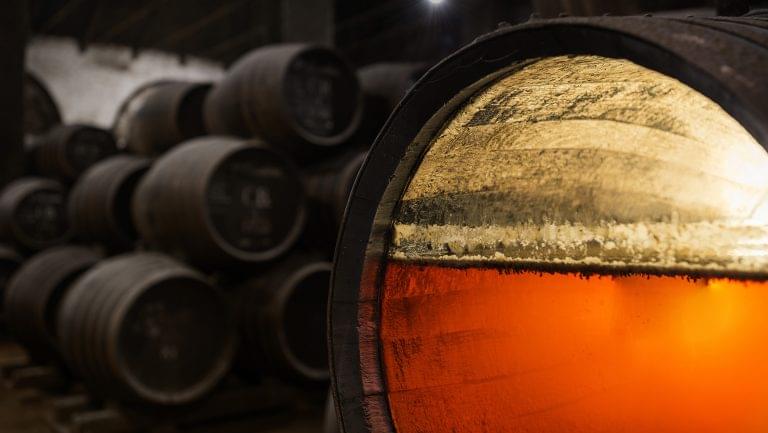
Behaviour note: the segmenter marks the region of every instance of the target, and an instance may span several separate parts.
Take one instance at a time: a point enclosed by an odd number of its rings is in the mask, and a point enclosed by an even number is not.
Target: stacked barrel
[[[53,365],[82,385],[99,401],[111,401],[134,407],[166,407],[188,405],[213,392],[226,376],[241,384],[279,383],[314,394],[328,384],[329,376],[326,343],[326,309],[333,251],[349,193],[363,161],[371,134],[360,129],[381,127],[388,111],[405,90],[410,65],[382,65],[384,78],[371,85],[334,50],[305,44],[283,44],[256,49],[235,63],[219,83],[204,83],[162,80],[142,85],[121,104],[111,130],[78,124],[36,126],[27,139],[28,175],[6,186],[0,195],[0,233],[8,246],[0,245],[0,301],[8,332],[26,348],[33,363]],[[375,102],[366,110],[363,102],[380,98],[387,92],[386,103]]]

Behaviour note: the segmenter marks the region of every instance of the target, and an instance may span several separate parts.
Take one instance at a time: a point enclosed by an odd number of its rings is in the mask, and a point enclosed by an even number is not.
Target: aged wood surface
[[[766,270],[768,241],[768,154],[741,125],[711,100],[673,79],[626,61],[592,56],[565,56],[544,59],[513,73],[478,93],[448,122],[434,140],[404,194],[396,221],[392,255],[397,258],[463,262],[486,261],[526,264],[533,263],[650,270],[677,268],[692,272],[731,272],[753,274]]]

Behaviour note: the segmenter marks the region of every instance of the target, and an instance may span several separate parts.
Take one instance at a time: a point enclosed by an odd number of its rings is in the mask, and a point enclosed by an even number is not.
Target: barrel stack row
[[[8,246],[0,246],[0,306],[8,331],[26,348],[34,362],[52,364],[83,384],[97,398],[133,405],[172,406],[188,404],[211,392],[225,375],[232,374],[246,381],[259,382],[269,375],[308,388],[327,383],[326,310],[333,248],[348,196],[365,155],[371,133],[361,128],[378,128],[411,81],[408,74],[389,74],[397,84],[368,83],[365,73],[356,74],[337,52],[315,46],[292,44],[259,48],[235,63],[219,83],[193,83],[168,80],[149,83],[135,91],[120,107],[111,131],[85,125],[59,125],[28,139],[29,175],[10,184],[0,193],[0,234]],[[376,100],[376,113],[365,111],[363,101]],[[397,65],[389,71],[414,68]]]

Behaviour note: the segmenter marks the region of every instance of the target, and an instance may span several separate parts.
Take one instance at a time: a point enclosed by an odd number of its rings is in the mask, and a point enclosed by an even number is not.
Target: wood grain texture
[[[714,102],[674,79],[626,61],[592,56],[562,56],[543,59],[503,78],[474,96],[444,127],[431,144],[404,194],[396,219],[393,254],[394,258],[522,262],[539,261],[548,263],[662,270],[678,267],[693,271],[758,273],[765,270],[768,260],[762,252],[768,248],[768,154],[743,127]]]

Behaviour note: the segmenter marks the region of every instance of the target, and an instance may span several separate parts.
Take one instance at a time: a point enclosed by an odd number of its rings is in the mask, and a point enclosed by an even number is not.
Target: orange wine
[[[583,276],[571,273],[512,272],[494,268],[454,268],[394,261],[388,263],[384,279],[380,338],[391,413],[398,433],[423,432],[656,432],[739,433],[768,431],[768,377],[762,373],[768,361],[768,283],[719,279],[694,279],[666,276]]]

